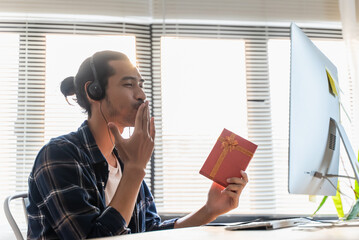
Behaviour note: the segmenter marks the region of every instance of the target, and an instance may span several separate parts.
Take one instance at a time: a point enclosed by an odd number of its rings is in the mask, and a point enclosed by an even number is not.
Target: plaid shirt
[[[157,213],[153,198],[145,182],[142,182],[131,220],[127,227],[124,219],[119,212],[110,206],[106,206],[104,190],[108,179],[108,164],[97,146],[94,138],[89,128],[86,120],[76,132],[53,139],[40,150],[29,177],[29,204],[27,208],[28,214],[28,239],[78,239],[107,236],[173,228],[176,219],[169,220],[161,223],[161,219]],[[122,168],[123,164],[119,161]]]

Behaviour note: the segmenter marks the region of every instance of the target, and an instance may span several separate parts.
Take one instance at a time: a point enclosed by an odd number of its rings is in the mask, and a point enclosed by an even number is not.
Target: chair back
[[[5,199],[4,204],[4,211],[7,219],[15,235],[17,240],[22,240],[24,239],[22,234],[15,220],[10,208],[10,202],[13,200],[21,198],[24,212],[26,220],[26,225],[27,223],[27,219],[28,213],[27,215],[26,207],[28,204],[29,203],[28,198],[28,193],[26,192],[22,193],[20,193],[9,196]]]

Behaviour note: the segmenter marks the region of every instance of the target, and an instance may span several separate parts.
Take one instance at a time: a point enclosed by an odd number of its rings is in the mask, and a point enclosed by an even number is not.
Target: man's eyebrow
[[[137,81],[137,78],[132,76],[126,76],[122,78],[121,81],[132,80]],[[141,78],[141,79],[138,80],[143,83],[145,80]]]

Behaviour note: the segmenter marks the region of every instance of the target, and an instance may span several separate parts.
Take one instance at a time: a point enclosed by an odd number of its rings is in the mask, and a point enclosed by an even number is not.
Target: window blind
[[[173,211],[184,212],[188,211],[195,207],[199,208],[206,200],[207,190],[212,182],[197,173],[224,127],[244,137],[247,135],[246,114],[245,68],[244,41],[240,39],[204,39],[161,37],[161,62],[162,116],[162,142],[164,162],[162,172],[158,171],[155,177],[160,178],[164,182],[156,190],[156,198],[160,197],[164,202],[163,212]]]
[[[149,0],[106,0],[102,1],[86,0],[77,0],[73,1],[61,0],[54,0],[50,1],[42,0],[35,0],[25,1],[17,0],[13,1],[5,0],[0,0],[1,12],[5,13],[28,14],[47,14],[72,15],[101,16],[124,17],[137,17],[147,18],[151,16],[151,12],[149,10],[151,9]],[[73,16],[77,18],[80,16]]]
[[[17,158],[18,154],[16,146],[17,146],[17,136],[15,132],[15,128],[14,123],[17,119],[18,95],[19,83],[18,79],[19,71],[19,54],[20,38],[19,34],[13,33],[2,33],[0,35],[0,52],[2,53],[0,56],[0,83],[2,87],[0,89],[0,133],[0,180],[1,202],[3,202],[5,196],[13,193],[16,188],[16,181],[17,175],[22,176],[21,171],[23,167],[17,163]],[[5,220],[2,216],[2,222]],[[1,216],[4,215],[2,210]],[[9,181],[13,184],[8,184]]]
[[[80,15],[95,16],[118,17],[135,20],[151,20],[174,19],[226,21],[302,21],[311,22],[315,21],[328,22],[340,22],[338,0],[289,0],[285,1],[279,0],[221,0],[223,1],[209,0],[205,1],[199,0],[105,0],[107,1],[81,0],[70,1],[64,0],[49,1],[43,0],[31,0],[27,1],[15,0],[0,0],[1,12],[13,14],[39,15],[44,14],[74,15],[77,19]]]
[[[259,146],[249,169],[250,181],[250,185],[245,191],[241,200],[241,208],[236,210],[245,213],[262,213],[269,212],[275,208],[274,181],[273,168],[271,130],[270,113],[270,105],[266,45],[267,37],[269,32],[267,27],[234,26],[170,24],[162,25],[153,25],[153,30],[152,41],[155,46],[159,45],[160,36],[169,36],[195,38],[212,38],[235,39],[245,39],[245,54],[246,76],[248,117],[248,138]],[[202,188],[202,199],[192,199],[187,211],[193,210],[197,206],[205,203],[207,188],[201,187],[196,184],[196,189]],[[158,153],[156,147],[155,152],[156,163],[161,167],[155,169],[163,169],[167,163],[165,159],[161,159],[163,152]],[[153,63],[160,68],[160,50],[158,46],[153,53]],[[164,186],[156,183],[161,180],[163,174],[155,174],[155,192],[160,191],[167,191],[165,189],[156,190]],[[154,84],[160,81],[160,71],[154,73],[153,78]],[[170,203],[172,199],[161,199],[164,204],[176,205],[174,203]],[[168,189],[173,188],[178,190],[180,193],[185,191],[178,186],[168,186]],[[162,145],[162,135],[157,134],[158,145]],[[185,170],[181,171],[181,167],[175,174],[182,175],[186,175]],[[160,98],[154,98],[158,105],[162,104]],[[157,118],[159,122],[161,115],[159,112]],[[277,29],[277,31],[286,31],[283,29]],[[174,207],[170,211],[177,211]],[[180,149],[186,149],[183,145]],[[198,141],[205,141],[201,139]]]
[[[222,1],[210,0],[205,1],[199,0],[153,0],[153,19],[182,19],[197,20],[250,21],[307,21],[311,22],[320,21],[333,21],[340,22],[338,0],[303,0],[299,1],[295,0],[289,0],[285,1],[277,0],[226,0]]]

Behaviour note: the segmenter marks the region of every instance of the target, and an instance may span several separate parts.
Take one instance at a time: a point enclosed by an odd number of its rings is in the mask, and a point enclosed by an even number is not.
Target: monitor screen
[[[290,97],[289,146],[289,164],[288,187],[289,193],[297,194],[320,195],[336,195],[337,177],[328,179],[315,177],[315,173],[324,175],[329,174],[338,175],[339,159],[339,148],[340,137],[334,121],[340,122],[339,90],[337,73],[337,69],[333,64],[313,43],[302,31],[294,22],[291,26],[291,54]]]

